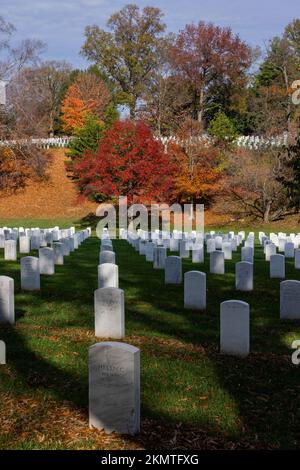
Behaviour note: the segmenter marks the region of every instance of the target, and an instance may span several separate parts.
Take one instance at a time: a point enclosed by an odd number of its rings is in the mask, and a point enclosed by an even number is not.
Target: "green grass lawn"
[[[97,341],[94,335],[93,292],[97,287],[97,273],[99,240],[94,237],[85,241],[78,251],[65,258],[65,266],[57,266],[55,276],[42,276],[41,293],[25,293],[20,290],[19,262],[5,262],[0,249],[0,274],[15,278],[16,327],[0,326],[0,337],[7,345],[7,366],[0,366],[0,449],[122,449],[138,448],[155,449],[273,448],[294,448],[300,446],[300,368],[291,363],[291,344],[294,339],[300,339],[300,322],[279,321],[279,280],[269,280],[269,264],[265,262],[262,248],[256,247],[254,271],[254,291],[250,293],[235,292],[234,264],[240,260],[240,248],[231,261],[226,261],[226,276],[207,275],[207,310],[203,312],[183,310],[183,286],[164,286],[164,271],[157,271],[125,241],[113,241],[120,273],[120,288],[125,290],[126,330],[126,342],[141,348],[141,379],[142,433],[134,438],[106,434],[88,429],[88,377],[87,360],[88,348]],[[251,354],[245,359],[219,355],[219,302],[231,299],[244,300],[250,304],[251,328]],[[209,273],[209,258],[206,253],[205,264],[192,264],[190,260],[183,260],[184,271],[195,269]],[[295,270],[291,259],[286,265],[286,279],[300,279],[300,271]]]

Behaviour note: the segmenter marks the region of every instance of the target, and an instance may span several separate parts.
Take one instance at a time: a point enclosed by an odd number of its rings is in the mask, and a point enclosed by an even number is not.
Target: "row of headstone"
[[[116,256],[113,250],[112,242],[104,230],[102,237],[99,256],[98,275],[98,288],[94,293],[95,336],[103,338],[122,339],[125,335],[125,316],[124,291],[119,288],[119,276],[118,267],[116,264]]]
[[[20,264],[21,268],[21,289],[31,291],[40,290],[40,275],[43,274],[50,275],[54,274],[55,264],[63,264],[63,255],[62,244],[57,242],[58,243],[53,243],[53,248],[49,248],[47,247],[39,249],[39,258],[30,256],[21,258]],[[14,289],[14,279],[7,276],[0,276],[0,323],[5,323],[13,325],[15,322],[15,312]],[[79,244],[88,236],[89,236],[87,231],[83,236],[79,235]],[[13,240],[7,240],[10,242]]]
[[[121,434],[136,435],[140,429],[140,349],[125,343],[111,342],[103,342],[96,344],[89,349],[89,424],[91,428],[103,430],[107,433],[117,432]],[[104,229],[101,241],[98,270],[98,288],[94,293],[95,337],[121,339],[125,337],[125,316],[124,291],[119,288],[119,275],[112,243]]]
[[[180,284],[182,281],[182,260],[187,254],[188,240],[179,240],[179,247],[181,256],[167,256],[166,248],[162,246],[157,246],[157,239],[151,242],[151,235],[149,235],[148,240],[138,240],[138,243],[134,242],[134,246],[138,248],[139,252],[145,255],[147,260],[148,251],[153,252],[154,266],[157,268],[165,269],[165,284]],[[244,242],[241,252],[243,261],[236,263],[236,271],[235,282],[236,290],[243,291],[253,291],[253,268],[254,246],[254,233],[250,233],[247,238],[243,232],[239,232],[238,244]],[[201,286],[205,285],[204,279],[205,274],[198,271],[192,271],[184,275],[184,303],[187,308],[205,309],[205,296],[206,290]],[[273,278],[285,279],[285,260],[289,255],[289,241],[284,244],[285,255],[277,254],[275,249],[266,237],[260,231],[260,240],[264,248],[266,258],[270,263],[270,277]],[[300,299],[298,299],[297,287],[299,281],[287,281],[287,285],[281,282],[281,307],[280,309],[282,318],[298,318],[296,312],[300,310]],[[214,274],[225,274],[224,265],[226,246],[224,248],[224,238],[210,234],[206,242],[215,241],[220,250],[216,250],[210,251],[210,272]],[[295,266],[300,266],[300,256],[295,249]],[[293,300],[293,305],[287,300],[289,297],[285,290],[294,292],[294,296],[290,296]],[[290,315],[285,313],[285,307],[292,312]],[[133,244],[130,239],[130,235],[126,234],[129,242]],[[234,233],[227,237],[233,239]]]
[[[19,250],[20,254],[28,254],[32,251],[49,246],[53,248],[55,243],[59,242],[63,244],[63,250],[64,256],[68,256],[72,252],[77,249],[84,239],[91,235],[91,229],[89,226],[87,229],[76,232],[74,227],[67,229],[60,229],[56,227],[53,229],[16,229],[0,229],[0,248],[4,248],[4,259],[10,261],[17,261],[17,241],[19,238]]]

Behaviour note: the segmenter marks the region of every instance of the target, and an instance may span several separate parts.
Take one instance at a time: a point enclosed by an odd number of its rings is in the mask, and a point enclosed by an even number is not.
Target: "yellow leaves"
[[[69,86],[62,104],[62,119],[64,131],[71,132],[76,128],[79,128],[83,126],[87,115],[91,114],[98,118],[102,123],[106,107],[111,99],[111,95],[104,82],[93,74],[87,73],[81,73],[77,78],[74,83]]]
[[[174,180],[174,197],[182,202],[190,201],[191,199],[196,200],[209,197],[214,192],[219,189],[219,181],[221,177],[221,172],[218,164],[219,156],[215,149],[209,148],[200,148],[199,145],[189,145],[184,148],[178,145],[172,145],[169,150],[177,170]]]

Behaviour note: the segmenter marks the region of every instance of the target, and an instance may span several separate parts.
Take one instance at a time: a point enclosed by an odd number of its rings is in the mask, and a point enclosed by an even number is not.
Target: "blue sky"
[[[63,59],[78,67],[83,67],[87,65],[84,59],[79,56],[79,51],[83,42],[83,34],[85,26],[91,24],[97,24],[104,28],[109,15],[131,2],[116,0],[0,0],[0,15],[14,24],[18,29],[17,36],[19,40],[29,37],[39,38],[48,44],[47,52],[43,55],[45,59]],[[160,0],[138,0],[132,2],[142,7],[146,5],[157,6],[165,13],[165,20],[168,30],[175,32],[183,28],[185,24],[201,20],[213,22],[222,26],[228,26],[243,39],[254,46],[259,45],[263,47],[267,40],[273,36],[281,34],[286,24],[294,18],[300,16],[300,5],[299,0]]]

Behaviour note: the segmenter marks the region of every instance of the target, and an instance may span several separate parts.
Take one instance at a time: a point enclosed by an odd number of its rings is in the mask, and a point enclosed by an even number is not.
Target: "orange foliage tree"
[[[220,184],[222,176],[220,161],[220,155],[217,149],[212,147],[202,147],[197,143],[190,142],[183,145],[175,144],[170,144],[168,150],[171,160],[176,165],[176,173],[173,182],[173,199],[181,203],[209,202],[212,198],[216,191],[220,190]]]
[[[69,86],[62,104],[62,117],[63,129],[67,132],[73,132],[75,128],[79,128],[83,126],[86,118],[88,114],[95,116],[100,121],[104,121],[106,107],[111,102],[111,95],[105,83],[95,75],[91,73],[81,73],[71,85]]]

